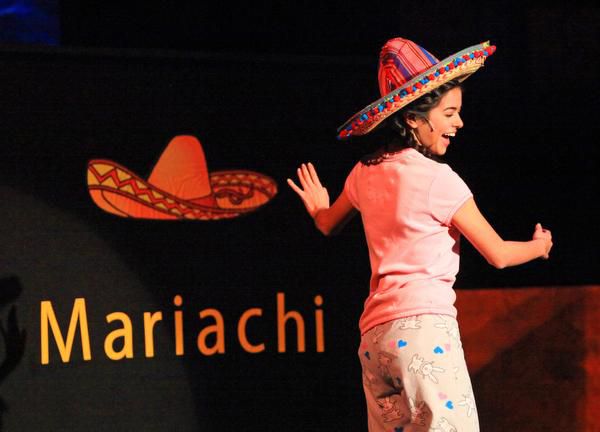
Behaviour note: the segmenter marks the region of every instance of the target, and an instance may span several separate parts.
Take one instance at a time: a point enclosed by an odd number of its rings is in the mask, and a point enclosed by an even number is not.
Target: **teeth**
[[[451,137],[455,137],[456,133],[448,133],[444,134],[444,136]]]

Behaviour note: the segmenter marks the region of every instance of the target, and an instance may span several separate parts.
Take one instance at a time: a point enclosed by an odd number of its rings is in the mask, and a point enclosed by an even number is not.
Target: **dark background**
[[[295,165],[306,159],[323,160],[319,167],[333,194],[337,194],[351,158],[362,150],[333,140],[335,129],[349,116],[377,98],[376,71],[378,50],[389,37],[402,36],[416,41],[440,58],[487,39],[499,47],[485,72],[466,82],[464,115],[466,127],[446,158],[466,180],[484,212],[504,238],[527,239],[538,220],[553,231],[556,243],[551,266],[540,263],[499,272],[482,264],[471,249],[464,252],[465,263],[458,286],[487,286],[589,283],[597,279],[597,230],[587,223],[596,220],[595,190],[598,146],[594,144],[598,125],[594,120],[598,91],[593,79],[598,68],[598,7],[582,1],[550,5],[545,2],[502,1],[474,5],[458,2],[429,2],[425,4],[406,5],[395,2],[299,2],[292,5],[254,2],[237,4],[178,2],[168,6],[124,4],[117,8],[80,6],[74,2],[61,3],[62,46],[94,48],[125,53],[148,53],[206,57],[228,69],[235,64],[264,64],[265,71],[256,70],[272,94],[250,93],[246,80],[247,68],[238,68],[239,78],[224,84],[229,90],[238,86],[236,102],[250,97],[258,107],[227,120],[239,127],[239,136],[244,128],[268,128],[267,134],[285,134],[282,141],[264,151],[276,153],[278,158],[289,158],[283,166]],[[280,81],[274,82],[266,69],[285,76],[289,67],[305,78],[286,90]],[[266,116],[259,108],[262,104],[273,107]],[[339,164],[341,172],[328,172],[329,168]],[[259,113],[260,121],[249,118]],[[226,90],[214,88],[216,95]],[[278,120],[285,117],[289,126]],[[318,150],[308,151],[313,144]]]
[[[597,184],[598,138],[596,74],[598,67],[598,7],[575,3],[553,6],[538,2],[501,1],[483,5],[437,2],[410,6],[394,3],[207,4],[172,2],[170,7],[125,2],[117,5],[60,2],[60,45],[4,45],[0,65],[2,155],[0,181],[6,221],[1,232],[0,277],[17,279],[19,295],[3,304],[2,318],[14,304],[27,337],[23,359],[0,386],[6,430],[59,430],[132,430],[165,430],[360,430],[365,423],[359,367],[355,357],[358,340],[357,322],[369,281],[368,257],[358,218],[337,237],[328,240],[315,231],[300,202],[284,183],[300,162],[312,160],[333,197],[340,191],[346,175],[365,150],[354,143],[335,140],[336,128],[350,116],[378,97],[376,75],[378,49],[390,36],[412,38],[439,58],[488,39],[499,48],[482,70],[467,80],[463,111],[464,127],[445,159],[469,184],[481,209],[504,239],[529,239],[537,221],[551,229],[556,243],[550,260],[496,271],[465,241],[457,289],[598,284]],[[113,159],[145,178],[171,137],[190,133],[202,140],[210,169],[253,169],[275,178],[281,190],[274,200],[259,211],[239,219],[209,223],[124,220],[101,212],[88,197],[84,167],[91,158]],[[76,349],[72,363],[62,364],[54,351],[50,366],[39,365],[39,302],[51,298],[65,329],[75,297],[87,298],[92,330],[94,361],[84,363]],[[176,359],[168,335],[159,342],[156,359],[144,359],[140,313],[153,309],[171,314],[174,294],[184,297],[186,356]],[[275,293],[285,292],[288,309],[300,310],[307,321],[307,353],[276,353]],[[106,313],[124,309],[134,320],[136,358],[113,363],[103,356],[102,341],[107,332]],[[197,312],[210,306],[221,310],[227,322],[227,354],[205,358],[194,349],[196,335],[204,326]],[[267,352],[250,356],[235,343],[235,320],[249,307],[264,307],[264,319],[257,320],[255,338],[267,344]],[[323,295],[326,324],[326,353],[315,354],[312,318],[316,294]],[[172,321],[165,320],[164,335],[172,334]]]

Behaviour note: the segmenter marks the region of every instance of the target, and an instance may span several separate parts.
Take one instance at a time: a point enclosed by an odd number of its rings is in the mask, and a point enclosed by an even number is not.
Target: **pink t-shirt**
[[[375,165],[365,165],[360,162],[352,169],[346,181],[344,190],[352,205],[360,211],[366,236],[372,272],[370,290],[359,325],[362,334],[376,325],[398,318],[426,313],[443,314],[456,316],[455,300],[456,296],[452,287],[459,267],[459,231],[450,225],[453,214],[473,195],[464,182],[448,165],[431,160],[413,149],[406,149],[392,155]]]

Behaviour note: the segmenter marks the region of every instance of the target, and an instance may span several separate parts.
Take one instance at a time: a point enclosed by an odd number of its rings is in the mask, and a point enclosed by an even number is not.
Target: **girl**
[[[371,269],[370,290],[359,324],[361,335],[359,354],[363,372],[363,384],[367,403],[369,431],[450,431],[471,432],[479,430],[476,407],[459,335],[453,287],[459,264],[458,245],[460,234],[464,235],[492,266],[499,268],[521,264],[540,257],[548,258],[552,243],[551,233],[537,224],[531,241],[517,242],[503,240],[481,214],[467,185],[450,167],[438,161],[464,124],[461,117],[462,95],[460,82],[480,68],[496,48],[486,43],[468,48],[441,61],[413,42],[396,37],[385,44],[380,55],[378,79],[382,98],[360,111],[339,129],[339,138],[344,139],[371,133],[384,145],[379,150],[358,162],[347,177],[343,191],[330,207],[327,189],[321,184],[313,164],[302,164],[297,173],[300,185],[288,178],[288,184],[300,197],[318,229],[326,235],[337,232],[355,213],[360,212],[368,245]]]

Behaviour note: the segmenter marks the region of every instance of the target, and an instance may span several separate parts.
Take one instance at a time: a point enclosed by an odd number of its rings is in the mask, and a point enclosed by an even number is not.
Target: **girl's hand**
[[[311,217],[314,218],[319,210],[329,208],[330,205],[328,192],[326,188],[321,185],[319,178],[313,165],[309,162],[308,164],[302,164],[297,170],[297,174],[302,188],[295,184],[292,180],[288,178],[287,182],[292,189],[299,195]]]
[[[533,240],[540,240],[544,241],[545,248],[545,252],[542,258],[547,259],[549,258],[549,253],[553,245],[551,232],[548,230],[543,228],[539,222],[535,227],[535,230],[533,236]]]

